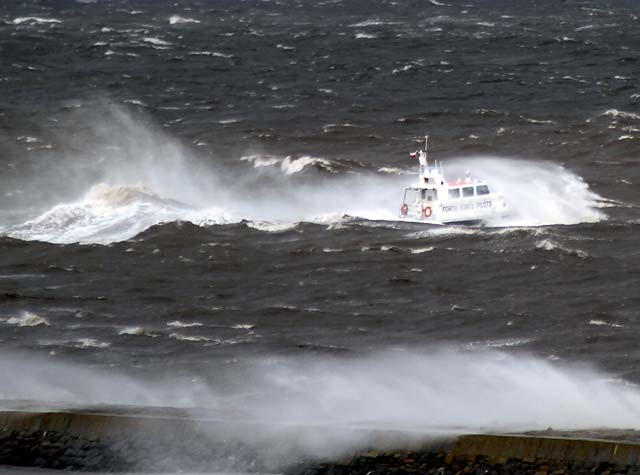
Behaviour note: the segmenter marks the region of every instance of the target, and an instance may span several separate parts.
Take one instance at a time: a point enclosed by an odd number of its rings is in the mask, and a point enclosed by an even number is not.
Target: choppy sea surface
[[[635,0],[500,1],[196,0],[2,1],[0,12],[0,365],[4,375],[0,398],[64,402],[205,407],[276,425],[366,425],[375,429],[455,427],[465,431],[640,426],[640,242],[640,15]],[[431,226],[397,221],[403,188],[414,179],[415,162],[407,155],[428,132],[431,157],[443,160],[447,177],[470,172],[503,193],[515,213],[484,227]]]

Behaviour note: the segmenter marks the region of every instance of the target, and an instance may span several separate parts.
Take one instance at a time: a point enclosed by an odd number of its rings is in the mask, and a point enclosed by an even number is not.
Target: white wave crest
[[[171,15],[169,19],[169,23],[172,25],[180,24],[199,23],[201,23],[200,20],[195,19],[187,17],[183,17],[179,15]]]
[[[609,326],[615,328],[623,328],[624,326],[620,324],[605,322],[605,321],[593,319],[589,321],[589,325],[600,326]]]
[[[173,44],[171,43],[166,41],[158,38],[152,37],[145,37],[141,40],[147,43],[149,43],[155,46],[164,46],[162,47],[170,46]]]
[[[355,36],[356,39],[374,39],[378,38],[378,36],[374,34],[366,33],[357,33]]]
[[[412,249],[409,251],[413,254],[420,254],[433,251],[435,249],[433,246],[429,246],[429,247],[422,248],[418,248]]]
[[[121,329],[118,333],[118,335],[138,336],[157,337],[160,335],[155,332],[147,330],[143,327],[137,326],[132,327],[126,327]]]
[[[80,201],[57,205],[38,217],[5,229],[5,234],[20,239],[41,240],[59,243],[80,242],[106,243],[128,239],[155,224],[174,221],[190,221],[196,225],[205,226],[247,221],[249,226],[268,232],[280,232],[294,228],[300,221],[332,225],[351,220],[355,217],[370,220],[396,221],[403,190],[410,180],[406,177],[397,175],[336,174],[334,179],[328,175],[314,184],[299,187],[285,180],[310,166],[319,166],[326,170],[336,170],[336,164],[330,160],[306,157],[296,159],[257,155],[243,156],[242,161],[251,163],[254,169],[266,169],[273,183],[260,189],[246,189],[230,180],[217,188],[218,200],[216,207],[196,207],[165,197],[144,185],[95,185]],[[492,227],[512,227],[595,222],[606,217],[600,208],[605,201],[591,190],[580,177],[555,164],[483,157],[454,161],[444,166],[446,176],[463,176],[466,169],[473,170],[474,175],[488,182],[493,189],[504,194],[511,211],[510,216],[489,222]],[[447,226],[442,228],[431,228],[411,233],[410,238],[455,234],[473,234],[481,231],[471,228]]]
[[[378,169],[379,174],[380,173],[396,175],[412,175],[416,172],[414,170],[400,169],[402,168],[392,167],[382,167]]]
[[[424,230],[410,233],[406,236],[409,238],[416,239],[430,237],[452,236],[461,235],[474,235],[483,233],[484,231],[480,229],[460,226],[444,226],[442,227],[429,227]]]
[[[574,249],[565,247],[556,242],[551,239],[544,239],[536,243],[536,248],[548,251],[558,250],[584,259],[589,257],[588,253],[580,249]]]
[[[319,166],[324,169],[332,172],[336,171],[331,161],[325,159],[308,156],[304,156],[292,161],[289,157],[285,158],[281,164],[281,169],[288,175],[300,172],[307,166]]]
[[[612,109],[605,111],[602,115],[614,118],[614,119],[633,120],[640,120],[640,114],[637,113],[621,111],[616,109]]]
[[[21,327],[32,327],[36,326],[41,325],[49,326],[50,324],[48,320],[34,313],[27,311],[23,311],[19,316],[15,317],[11,317],[4,321],[6,324],[13,325]]]
[[[206,51],[193,51],[188,53],[189,55],[196,56],[207,56],[218,57],[228,59],[234,57],[231,55],[218,52]],[[223,124],[227,123],[233,123],[238,121],[239,120],[235,120],[231,119],[233,120],[222,120],[218,122]]]
[[[90,189],[79,202],[57,205],[43,214],[22,224],[11,226],[5,231],[9,236],[20,239],[45,241],[57,243],[85,242],[106,243],[128,239],[155,224],[183,220],[188,220],[198,224],[221,224],[231,221],[230,215],[216,209],[197,210],[183,203],[174,200],[163,198],[146,187],[141,185],[130,186],[98,184]]]
[[[252,228],[267,232],[276,233],[287,231],[293,229],[297,226],[297,223],[279,222],[253,221],[247,222],[247,225]]]
[[[167,326],[177,328],[181,328],[196,327],[201,326],[204,324],[197,322],[182,322],[177,320],[175,321],[169,322],[168,321]]]
[[[201,335],[184,335],[176,333],[170,333],[169,337],[180,341],[195,342],[219,342],[219,340]]]
[[[240,160],[249,162],[253,164],[255,168],[275,166],[279,166],[280,170],[286,175],[291,175],[299,173],[309,166],[314,166],[333,173],[337,172],[338,166],[334,161],[322,158],[307,156],[303,156],[293,160],[290,156],[282,157],[254,155],[240,157]]]
[[[396,22],[387,21],[381,20],[377,18],[370,19],[364,20],[360,22],[348,25],[351,28],[359,28],[375,26],[390,25],[396,24]]]
[[[77,176],[74,191],[85,194],[77,201],[64,201],[48,209],[38,216],[30,216],[21,223],[2,228],[2,233],[18,239],[47,241],[57,243],[85,242],[107,243],[129,239],[155,224],[177,221],[189,221],[197,225],[206,226],[247,221],[248,225],[267,232],[277,232],[290,229],[303,221],[334,226],[356,219],[365,220],[362,225],[377,226],[376,221],[398,221],[403,190],[416,179],[398,168],[379,168],[380,173],[369,171],[366,165],[310,155],[296,157],[255,154],[242,156],[233,169],[217,168],[192,156],[188,150],[162,132],[143,127],[120,109],[112,113],[114,125],[100,122],[94,126],[104,138],[99,154],[107,157],[89,172],[70,159],[50,174],[62,178],[61,168],[68,167],[70,176]],[[469,157],[444,163],[445,177],[453,179],[470,170],[474,176],[486,180],[494,190],[503,193],[512,212],[511,216],[488,224],[498,227],[532,226],[594,222],[607,217],[597,207],[604,201],[578,176],[557,164],[493,157]],[[447,227],[441,230],[425,230],[423,235],[473,233],[477,231]],[[108,183],[92,186],[96,175]],[[56,179],[49,185],[54,190],[62,188]],[[421,237],[420,231],[408,237]],[[66,190],[60,195],[69,196]]]
[[[95,348],[102,349],[110,347],[110,343],[106,342],[101,342],[95,339],[91,338],[82,338],[73,342],[75,347],[84,349],[91,348]]]
[[[59,24],[63,21],[53,18],[44,18],[32,16],[28,17],[18,17],[13,20],[13,24],[18,25],[25,23],[48,24]]]

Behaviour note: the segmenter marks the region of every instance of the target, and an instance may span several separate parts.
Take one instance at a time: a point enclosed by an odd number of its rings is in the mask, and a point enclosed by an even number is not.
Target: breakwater
[[[359,440],[358,449],[288,459],[282,454],[299,449],[304,442],[296,428],[274,430],[261,424],[224,420],[213,411],[201,411],[197,418],[192,411],[169,408],[68,408],[44,409],[22,407],[14,403],[12,408],[0,411],[0,464],[73,470],[130,471],[146,472],[180,470],[283,472],[288,474],[325,475],[394,473],[399,474],[534,474],[538,475],[640,473],[640,439],[634,431],[554,432],[520,434],[471,434],[455,436],[443,433],[438,435],[357,429],[340,429],[331,434],[333,440]]]
[[[482,475],[514,474],[521,475],[545,475],[640,474],[640,447],[639,443],[608,440],[593,440],[537,435],[483,435],[462,435],[440,450],[428,446],[418,450],[401,450],[382,452],[374,451],[363,453],[333,463],[323,463],[306,471],[304,475],[353,475],[396,474],[461,475],[465,474]]]
[[[222,414],[210,409],[183,409],[156,407],[113,406],[105,407],[37,407],[28,402],[4,402],[5,409],[0,411],[0,464],[70,470],[166,472],[177,471],[254,472],[269,473],[287,470],[294,473],[320,461],[332,459],[334,454],[345,455],[350,447],[372,447],[389,450],[399,447],[421,447],[429,437],[419,434],[396,431],[380,431],[355,428],[299,427],[249,420],[241,414]]]

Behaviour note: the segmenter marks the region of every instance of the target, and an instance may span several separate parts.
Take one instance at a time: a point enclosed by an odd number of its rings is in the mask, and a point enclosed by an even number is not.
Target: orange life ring
[[[402,207],[401,205],[401,210],[400,210],[402,215],[406,216],[408,213],[408,205],[405,203],[403,203]]]
[[[429,218],[432,214],[432,208],[428,206],[427,207],[423,207],[422,211],[425,218]]]

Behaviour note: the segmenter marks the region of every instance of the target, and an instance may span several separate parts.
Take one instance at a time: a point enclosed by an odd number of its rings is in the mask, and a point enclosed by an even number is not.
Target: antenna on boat
[[[428,160],[428,135],[425,135],[425,146],[424,150],[425,154],[425,160]]]

